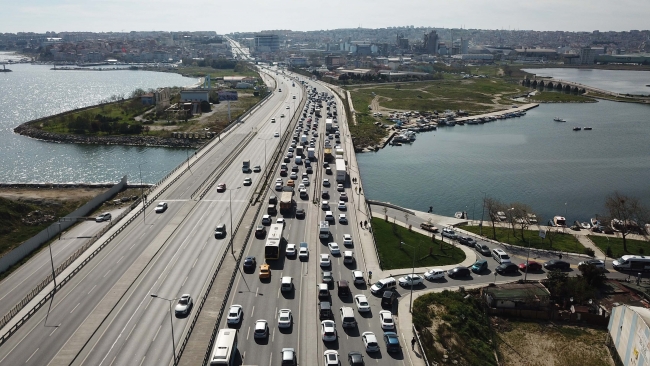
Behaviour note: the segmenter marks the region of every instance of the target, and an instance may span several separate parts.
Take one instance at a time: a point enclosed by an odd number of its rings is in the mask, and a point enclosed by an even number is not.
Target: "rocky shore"
[[[30,121],[15,128],[14,133],[45,141],[61,143],[91,144],[100,145],[119,145],[142,146],[169,147],[198,148],[209,140],[177,138],[170,138],[151,136],[144,136],[140,135],[134,136],[92,136],[76,135],[60,134],[48,132],[30,126]]]

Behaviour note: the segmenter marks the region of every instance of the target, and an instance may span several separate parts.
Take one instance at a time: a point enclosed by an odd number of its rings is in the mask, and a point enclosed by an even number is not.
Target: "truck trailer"
[[[329,239],[330,237],[329,223],[326,221],[321,221],[319,224],[319,238],[322,239]]]
[[[324,151],[324,159],[326,162],[330,162],[331,161],[333,156],[332,155],[332,149],[330,148],[325,148]]]
[[[294,195],[293,187],[288,186],[284,186],[283,189],[280,199],[280,211],[283,213],[289,212],[292,209],[293,205],[293,193]]]
[[[329,132],[333,130],[333,119],[327,117],[325,125],[326,127],[326,131]]]
[[[336,165],[336,181],[339,183],[344,183],[347,177],[347,174],[345,160],[342,158],[338,158],[337,157],[335,167]]]
[[[308,152],[307,157],[311,160],[313,161],[315,158],[315,148],[308,148],[307,151]]]

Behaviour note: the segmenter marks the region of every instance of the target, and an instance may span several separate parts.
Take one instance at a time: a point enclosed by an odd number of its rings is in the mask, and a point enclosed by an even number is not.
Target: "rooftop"
[[[542,284],[538,282],[532,283],[511,283],[499,285],[492,287],[488,287],[484,288],[484,292],[490,294],[494,300],[509,299],[513,299],[537,297],[550,297],[550,292]]]

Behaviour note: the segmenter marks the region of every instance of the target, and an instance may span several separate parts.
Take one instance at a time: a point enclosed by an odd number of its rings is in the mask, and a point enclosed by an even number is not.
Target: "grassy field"
[[[413,323],[420,334],[425,353],[428,360],[444,364],[471,365],[497,365],[494,353],[493,333],[490,326],[489,319],[481,309],[480,300],[473,296],[465,298],[466,293],[446,291],[439,293],[428,293],[417,298],[413,304]]]
[[[552,246],[549,242],[548,233],[546,239],[542,240],[539,236],[539,230],[524,230],[524,239],[521,238],[521,229],[516,229],[514,235],[511,228],[496,227],[496,240],[500,242],[506,243],[517,246],[528,248],[530,240],[530,247],[540,249],[553,250],[577,253],[584,253],[584,246],[572,235],[570,235],[570,229],[566,230],[566,235],[561,232],[553,234]],[[487,222],[482,229],[483,236],[494,239],[491,225]],[[479,226],[463,226],[462,229],[478,235],[480,230]]]
[[[609,237],[594,235],[590,235],[589,239],[605,253],[607,253],[607,248],[610,247],[612,254],[611,258],[619,258],[624,255],[646,255],[650,254],[650,242],[626,238],[627,251],[624,250],[623,245],[623,239],[619,237]]]
[[[247,69],[240,71],[236,71],[233,69],[215,69],[211,67],[187,66],[182,66],[177,69],[173,71],[181,74],[185,76],[196,77],[203,77],[209,75],[212,80],[222,79],[225,76],[243,76],[254,77],[259,78],[259,74],[251,69]]]
[[[429,267],[446,265],[460,263],[465,259],[465,255],[463,251],[446,243],[441,243],[440,241],[432,242],[431,237],[414,232],[409,231],[406,228],[387,222],[382,218],[373,218],[372,223],[373,233],[377,247],[382,269],[385,270],[403,268],[412,268],[413,262],[414,248],[415,246],[415,267]],[[407,244],[400,248],[400,240]]]
[[[605,344],[607,333],[607,328],[593,328],[544,322],[529,322],[498,318],[493,318],[497,335],[499,339],[497,343],[499,350],[501,364],[505,366],[551,366],[555,365],[576,366],[584,365],[603,366],[613,366],[614,362]]]

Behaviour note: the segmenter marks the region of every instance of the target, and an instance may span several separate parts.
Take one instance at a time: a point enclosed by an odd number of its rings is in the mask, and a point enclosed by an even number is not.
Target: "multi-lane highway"
[[[151,292],[167,298],[176,298],[187,292],[196,298],[200,295],[214,263],[227,245],[229,236],[221,240],[214,239],[213,229],[221,223],[229,225],[232,205],[233,222],[237,223],[262,174],[242,172],[242,160],[251,160],[251,166],[265,166],[264,156],[270,157],[278,143],[280,128],[286,129],[296,101],[301,101],[302,91],[282,78],[275,82],[264,76],[268,84],[284,90],[277,92],[251,116],[238,126],[232,129],[187,172],[156,201],[167,201],[170,207],[163,213],[155,215],[153,205],[147,207],[146,224],[143,218],[135,221],[56,295],[47,317],[48,307],[43,308],[23,326],[0,350],[0,364],[14,365],[21,364],[66,364],[74,360],[74,364],[148,364],[165,362],[171,358],[170,346],[169,305],[166,301],[150,298]],[[174,318],[175,339],[177,344],[188,319]],[[212,182],[228,184],[226,192],[217,192],[216,184],[209,188]],[[253,179],[249,187],[243,184],[245,176]],[[271,118],[276,118],[277,123],[270,123]]]

